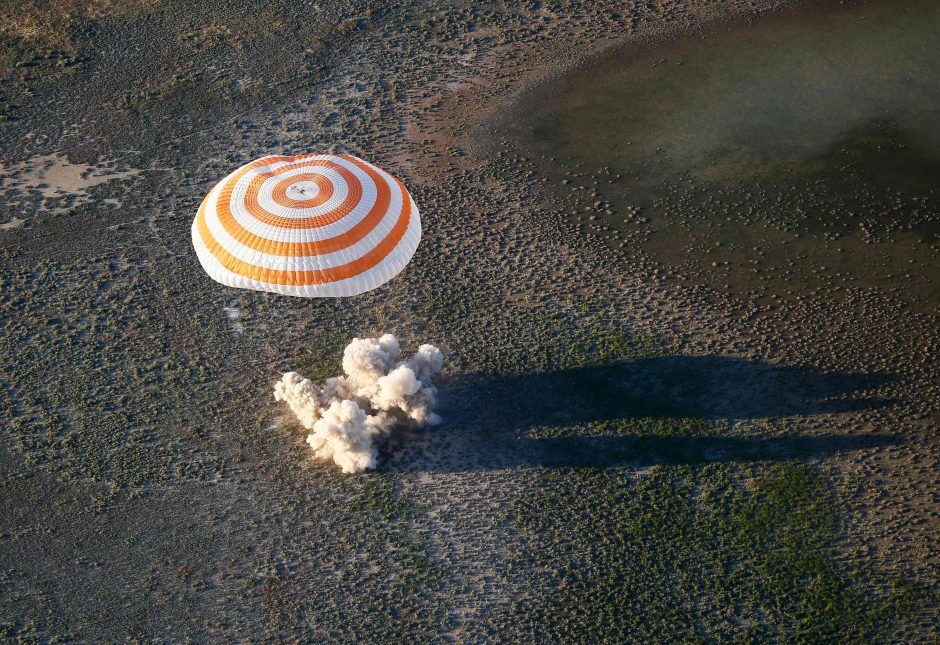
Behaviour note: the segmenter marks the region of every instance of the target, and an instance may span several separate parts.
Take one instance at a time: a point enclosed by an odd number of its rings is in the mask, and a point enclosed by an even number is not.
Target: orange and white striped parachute
[[[411,259],[421,239],[420,214],[413,200],[400,181],[374,165],[350,155],[265,156],[238,169],[216,185],[205,198],[192,225],[192,240],[201,264],[212,279],[229,286],[304,297],[339,297],[356,295],[378,287],[397,275]]]

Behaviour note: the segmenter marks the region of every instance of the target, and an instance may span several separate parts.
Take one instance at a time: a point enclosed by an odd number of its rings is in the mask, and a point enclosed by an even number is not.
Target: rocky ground
[[[890,290],[848,290],[836,300],[825,285],[778,304],[743,290],[715,290],[684,267],[609,236],[602,223],[571,216],[596,201],[582,190],[561,202],[544,160],[502,132],[510,109],[528,86],[611,44],[698,33],[712,19],[771,20],[785,2],[531,2],[520,6],[282,2],[267,3],[73,2],[0,2],[1,247],[0,306],[2,373],[0,624],[4,637],[25,641],[195,640],[436,641],[932,641],[937,635],[937,302],[912,309]],[[306,301],[227,289],[207,279],[190,248],[190,223],[201,198],[230,168],[266,153],[355,153],[399,175],[421,207],[425,237],[409,268],[387,286],[354,299]],[[441,426],[390,445],[377,472],[349,477],[309,458],[302,431],[271,398],[272,383],[288,368],[316,377],[333,373],[350,337],[395,332],[410,348],[429,340],[446,350]],[[557,167],[579,186],[603,179],[598,168]]]

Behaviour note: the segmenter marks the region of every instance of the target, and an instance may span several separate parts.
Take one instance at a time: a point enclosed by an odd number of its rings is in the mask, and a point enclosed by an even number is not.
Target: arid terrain
[[[0,639],[15,642],[213,641],[414,642],[936,642],[940,635],[940,386],[938,381],[940,212],[937,7],[928,0],[809,2],[775,0],[479,3],[302,1],[0,0],[0,600]],[[190,225],[202,198],[230,170],[264,154],[353,153],[399,176],[421,208],[423,240],[407,269],[385,286],[355,298],[309,300],[227,288],[208,279],[191,248]],[[409,351],[431,341],[445,352],[437,427],[393,437],[374,471],[351,475],[311,458],[304,431],[272,396],[273,384],[289,369],[317,379],[336,374],[350,338],[394,332]]]

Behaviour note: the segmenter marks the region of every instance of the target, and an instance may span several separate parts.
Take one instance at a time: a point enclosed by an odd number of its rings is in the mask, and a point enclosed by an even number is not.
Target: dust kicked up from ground
[[[664,46],[755,23],[770,29],[792,2],[535,2],[518,5],[312,3],[132,3],[110,12],[105,3],[27,3],[0,33],[0,161],[7,170],[44,159],[84,168],[80,199],[59,203],[39,185],[0,193],[2,228],[1,351],[0,627],[4,636],[38,640],[195,639],[626,641],[767,639],[925,641],[937,638],[936,313],[927,290],[907,302],[890,282],[835,290],[830,278],[763,288],[702,258],[717,232],[681,208],[701,208],[705,196],[657,195],[621,229],[604,218],[633,212],[594,186],[630,178],[560,156],[551,166],[508,124],[542,79],[587,69],[593,52],[612,46]],[[355,299],[308,301],[229,290],[206,279],[189,245],[189,224],[204,193],[233,167],[266,153],[353,152],[399,175],[422,209],[424,239],[408,269],[383,288]],[[283,372],[296,371],[318,383],[334,375],[348,339],[393,332],[407,354],[431,340],[447,357],[438,387],[441,424],[381,448],[375,472],[349,476],[311,459],[302,426],[278,422],[284,411],[269,394]],[[688,223],[688,267],[666,252],[660,217]],[[764,207],[741,196],[713,203],[726,218]],[[769,296],[794,291],[783,305]]]

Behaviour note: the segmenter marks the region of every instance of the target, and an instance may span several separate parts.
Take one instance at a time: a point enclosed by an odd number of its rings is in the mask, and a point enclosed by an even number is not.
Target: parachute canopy
[[[205,198],[192,225],[192,241],[201,264],[211,278],[228,286],[305,297],[339,297],[356,295],[378,287],[397,275],[412,258],[421,238],[420,215],[414,201],[399,180],[379,168],[352,155],[305,155],[297,156],[267,156],[240,167],[216,185]]]

